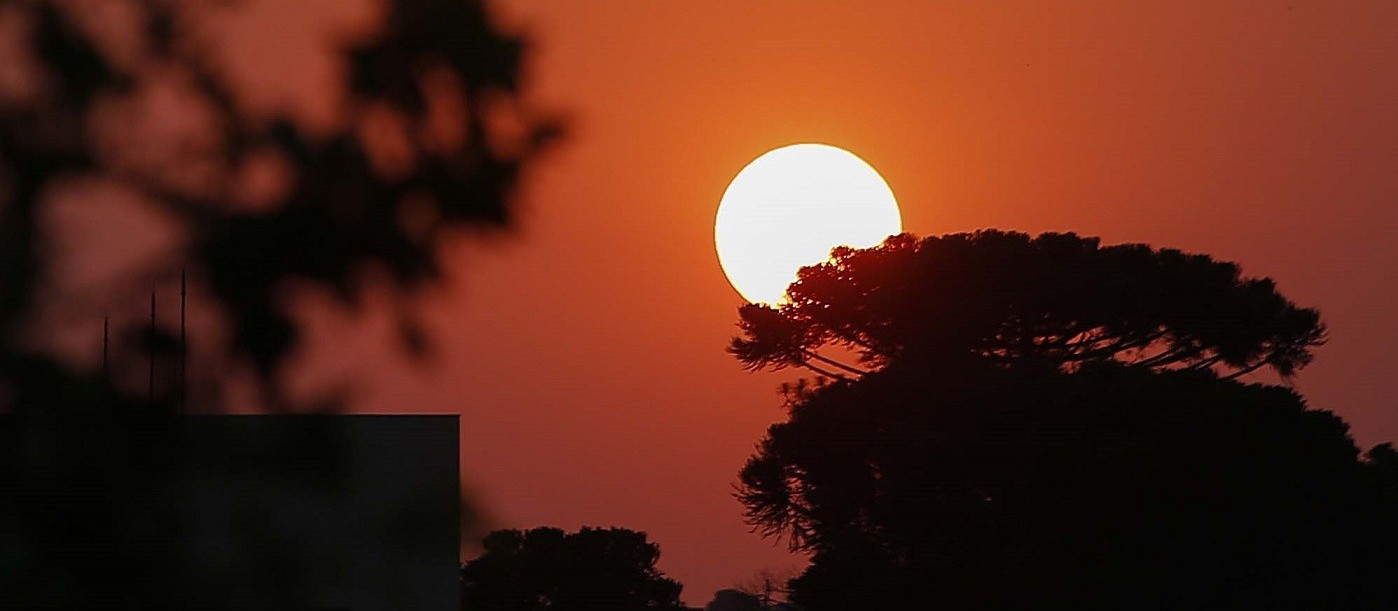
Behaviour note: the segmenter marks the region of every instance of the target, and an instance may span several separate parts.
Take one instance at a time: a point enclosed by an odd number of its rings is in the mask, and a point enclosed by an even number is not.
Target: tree
[[[1306,363],[1323,335],[1317,314],[1284,301],[1267,280],[1239,279],[1236,265],[1145,247],[1098,247],[1095,239],[986,232],[917,241],[906,235],[869,251],[838,250],[834,263],[804,270],[789,292],[791,303],[775,308],[747,306],[735,352],[748,366],[776,368],[811,363],[816,348],[848,346],[861,357],[862,373],[788,389],[789,419],[772,427],[740,474],[739,497],[753,526],[813,555],[809,569],[791,582],[791,601],[807,609],[888,609],[935,605],[956,609],[1067,608],[1382,608],[1398,600],[1388,583],[1398,549],[1390,454],[1379,448],[1362,459],[1342,420],[1328,412],[1311,409],[1291,388],[1239,382],[1236,375],[1268,365],[1288,375]]]
[[[788,583],[795,575],[794,571],[764,569],[754,572],[753,576],[738,586],[738,590],[755,597],[763,609],[772,609],[784,604],[789,593]]]
[[[617,528],[585,528],[575,533],[567,533],[559,529],[543,527],[526,531],[504,530],[491,533],[484,539],[484,554],[466,563],[461,571],[462,609],[466,611],[515,611],[538,610],[576,611],[685,610],[679,599],[681,585],[663,575],[655,566],[660,554],[658,546],[648,541],[645,533]]]
[[[768,608],[763,602],[761,597],[757,594],[739,589],[725,589],[715,592],[712,600],[704,606],[704,611],[763,611]]]
[[[717,591],[712,599],[705,607],[705,611],[758,611],[770,609],[792,609],[786,600],[788,592],[787,584],[795,574],[794,572],[762,569],[737,586]]]

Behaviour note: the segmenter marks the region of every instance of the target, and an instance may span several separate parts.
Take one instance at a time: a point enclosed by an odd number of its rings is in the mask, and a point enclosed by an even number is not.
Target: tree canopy
[[[542,527],[526,531],[504,530],[491,533],[484,539],[484,553],[474,560],[467,562],[461,572],[463,611],[653,611],[686,609],[679,600],[681,585],[663,575],[656,567],[660,552],[658,546],[648,541],[644,533],[620,528],[585,528],[573,534],[554,528]]]
[[[919,240],[903,235],[870,250],[837,250],[833,263],[805,269],[780,307],[746,306],[733,351],[749,368],[799,366],[836,373],[814,351],[831,347],[850,348],[863,367],[822,384],[796,386],[788,391],[789,418],[772,426],[740,473],[739,497],[754,528],[812,554],[812,565],[791,583],[791,600],[807,610],[940,607],[959,609],[1086,608],[1382,608],[1398,600],[1386,574],[1398,567],[1398,505],[1394,502],[1391,452],[1384,446],[1362,456],[1338,416],[1310,408],[1293,389],[1229,379],[1267,365],[1289,375],[1307,363],[1324,334],[1317,313],[1284,300],[1269,280],[1242,279],[1235,264],[1144,246],[1100,247],[1097,240],[1062,234],[1038,236],[988,231]]]
[[[904,233],[870,249],[835,248],[830,262],[802,269],[780,306],[752,304],[740,309],[741,336],[731,341],[730,352],[751,369],[802,366],[832,378],[853,378],[896,361],[944,361],[972,354],[1005,367],[1069,370],[1090,362],[1119,361],[1136,367],[1218,369],[1236,376],[1267,366],[1287,376],[1311,362],[1311,349],[1323,343],[1326,333],[1316,310],[1298,307],[1281,296],[1270,279],[1243,278],[1237,264],[1140,244],[1101,246],[1099,239],[1052,233],[1036,236],[991,230],[918,239]],[[859,362],[848,363],[821,353],[828,348],[853,350]]]

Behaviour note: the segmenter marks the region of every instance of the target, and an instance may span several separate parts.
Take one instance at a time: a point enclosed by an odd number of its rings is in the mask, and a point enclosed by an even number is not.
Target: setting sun
[[[838,147],[821,144],[794,144],[769,151],[745,166],[729,185],[722,198],[715,223],[715,243],[721,265],[730,283],[748,302],[778,303],[801,267],[826,261],[832,248],[843,245],[861,248],[873,246],[901,230],[901,215],[891,189],[875,169],[859,157]]]

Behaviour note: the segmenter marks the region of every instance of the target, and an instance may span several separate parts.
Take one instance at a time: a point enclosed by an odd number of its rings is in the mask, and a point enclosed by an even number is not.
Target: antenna
[[[181,273],[180,300],[180,329],[179,352],[180,361],[179,366],[179,389],[178,406],[181,413],[186,411],[187,382],[186,377],[187,366],[186,319],[187,271],[182,266]]]
[[[103,318],[102,353],[103,379],[110,384],[109,348],[109,316],[105,314]]]
[[[150,326],[149,349],[148,374],[148,402],[154,403],[156,345],[156,291],[152,289],[150,300]]]

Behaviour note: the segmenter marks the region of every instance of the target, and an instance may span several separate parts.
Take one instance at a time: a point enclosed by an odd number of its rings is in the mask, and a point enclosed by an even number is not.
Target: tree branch
[[[1270,360],[1265,358],[1253,364],[1224,377],[1223,380],[1232,380],[1250,373],[1266,365],[1270,364]]]
[[[851,378],[831,371],[826,370],[811,364],[811,363],[803,361],[798,363],[799,366],[803,367],[815,372],[820,375],[846,382],[851,382],[856,381]]]
[[[861,376],[866,375],[870,372],[842,363],[819,354],[812,350],[802,349],[802,352],[807,356],[815,359],[823,363],[833,366],[850,373]]]

